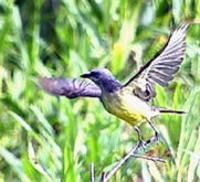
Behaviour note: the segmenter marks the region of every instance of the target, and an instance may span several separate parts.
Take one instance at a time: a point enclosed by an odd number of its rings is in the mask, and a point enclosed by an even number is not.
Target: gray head
[[[109,70],[105,68],[96,68],[92,70],[88,73],[86,73],[80,76],[84,78],[89,78],[91,80],[96,84],[103,90],[111,92],[116,90],[121,87],[121,85],[119,81],[115,79],[115,78]]]

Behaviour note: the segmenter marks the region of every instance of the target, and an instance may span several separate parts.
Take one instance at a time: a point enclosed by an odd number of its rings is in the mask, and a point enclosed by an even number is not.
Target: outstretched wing
[[[78,80],[80,79],[62,78],[53,78],[41,77],[43,78],[39,78],[39,84],[43,89],[52,94],[56,95],[60,95],[65,96],[69,98],[84,97],[100,97],[101,95],[101,91],[99,87],[92,83],[86,81]]]
[[[186,32],[188,25],[188,23],[184,23],[172,33],[167,42],[161,50],[148,62],[142,67],[141,68],[136,75],[129,80],[129,81],[123,86],[128,88],[129,90],[132,89],[133,93],[142,99],[146,101],[149,101],[153,96],[154,98],[156,94],[155,91],[154,84],[158,84],[164,87],[166,87],[173,78],[173,76],[179,69],[179,67],[183,59],[185,53],[186,43],[185,39],[186,37]]]

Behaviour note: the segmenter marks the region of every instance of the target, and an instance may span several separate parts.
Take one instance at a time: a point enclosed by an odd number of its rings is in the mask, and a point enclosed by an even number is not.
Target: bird
[[[186,34],[189,23],[185,22],[173,31],[172,31],[165,45],[156,53],[154,57],[141,67],[137,73],[133,76],[124,84],[117,80],[107,68],[95,68],[88,72],[81,75],[82,78],[91,80],[92,81],[87,81],[76,78],[69,78],[43,77],[39,78],[39,83],[42,88],[48,92],[54,95],[66,96],[68,98],[87,97],[98,98],[108,112],[125,121],[134,127],[138,134],[138,138],[141,143],[143,142],[138,126],[142,121],[147,121],[155,133],[156,140],[159,140],[159,132],[152,121],[153,118],[163,113],[171,113],[184,114],[186,111],[174,110],[157,106],[152,106],[150,102],[156,95],[155,85],[157,84],[163,87],[167,87],[172,79],[173,80],[175,73],[177,73],[184,58],[186,50]]]

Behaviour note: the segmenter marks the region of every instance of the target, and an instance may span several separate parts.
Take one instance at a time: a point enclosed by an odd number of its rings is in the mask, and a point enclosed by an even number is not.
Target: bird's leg
[[[134,128],[137,133],[139,142],[139,146],[140,146],[144,149],[146,144],[147,143],[143,140],[141,135],[140,132],[139,128],[136,126]]]
[[[155,141],[158,141],[159,139],[159,132],[157,128],[156,128],[154,124],[151,120],[147,119],[147,121],[153,130],[154,130],[155,134]]]

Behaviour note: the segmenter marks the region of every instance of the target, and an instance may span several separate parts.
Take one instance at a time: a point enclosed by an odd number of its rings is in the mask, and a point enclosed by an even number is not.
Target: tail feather
[[[186,112],[181,110],[176,110],[164,108],[158,108],[159,112],[164,113],[171,113],[182,114],[186,114]]]

